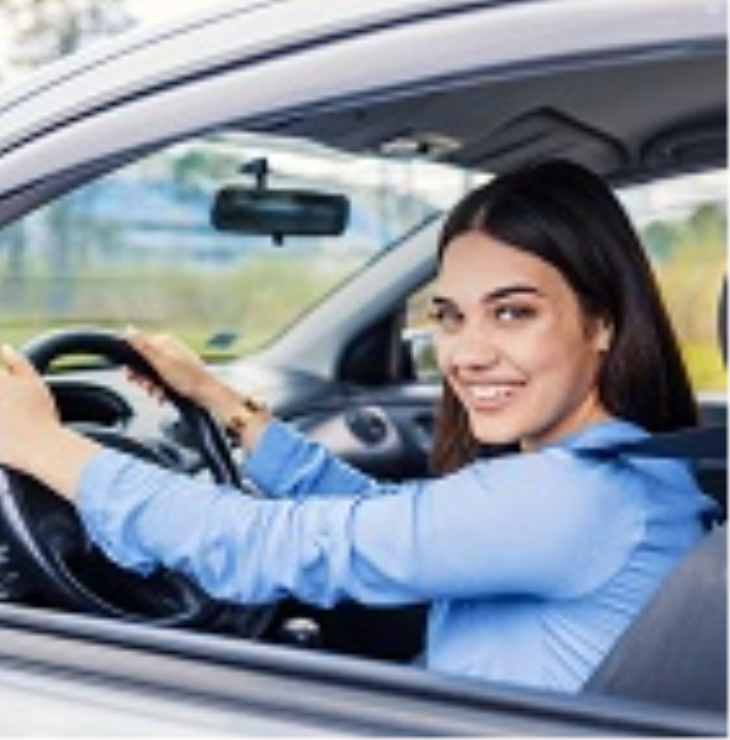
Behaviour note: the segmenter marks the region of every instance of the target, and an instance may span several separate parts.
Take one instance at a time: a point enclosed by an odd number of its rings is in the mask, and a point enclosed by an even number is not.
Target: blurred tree
[[[72,53],[98,39],[120,32],[132,25],[133,21],[126,9],[125,0],[0,0],[0,25],[3,29],[3,43],[8,45],[3,52],[5,65],[19,69],[30,70]],[[73,256],[74,236],[69,226],[73,220],[62,202],[56,207],[56,244],[51,253],[54,272],[62,275]],[[11,251],[13,267],[8,272],[4,289],[8,289],[7,283],[19,283],[25,273],[25,244],[21,238]],[[67,290],[62,280],[53,298],[54,304],[62,304],[68,299],[63,293]]]
[[[132,25],[133,21],[127,11],[124,0],[0,0],[0,23],[4,27],[8,45],[7,61],[12,67],[33,68],[75,51],[94,40],[117,33]]]

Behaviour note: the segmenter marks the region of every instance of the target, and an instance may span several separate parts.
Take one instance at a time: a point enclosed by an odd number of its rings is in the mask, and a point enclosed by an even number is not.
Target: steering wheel
[[[0,497],[0,516],[7,538],[6,559],[38,588],[51,605],[118,618],[175,627],[195,626],[219,620],[225,608],[180,574],[161,568],[147,577],[115,565],[87,537],[73,505],[34,479],[6,468],[6,490]],[[188,436],[215,481],[243,488],[230,448],[221,429],[209,414],[168,387],[148,362],[117,334],[100,329],[71,329],[41,335],[22,349],[29,360],[41,374],[46,374],[53,363],[61,357],[76,354],[100,356],[113,364],[126,366],[163,388]],[[84,427],[84,433],[103,444],[168,467],[172,462],[156,446],[120,432],[90,425]],[[261,633],[273,615],[273,606],[245,606],[234,616],[237,632],[253,638]]]

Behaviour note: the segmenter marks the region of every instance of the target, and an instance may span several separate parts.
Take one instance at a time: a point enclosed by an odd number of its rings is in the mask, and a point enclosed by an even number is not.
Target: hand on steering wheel
[[[184,577],[163,569],[148,577],[144,577],[115,565],[90,543],[72,505],[30,477],[9,469],[5,476],[5,495],[0,495],[0,529],[8,545],[9,561],[26,578],[33,582],[49,602],[66,608],[168,626],[190,626],[208,622],[221,607]],[[137,353],[126,339],[114,333],[97,329],[59,331],[39,337],[24,348],[25,355],[39,373],[44,374],[59,357],[75,354],[98,355],[129,369],[164,391],[186,428],[186,436],[193,441],[214,481],[243,488],[229,444],[221,429],[208,413],[167,385],[145,358]],[[115,430],[90,427],[84,433],[102,443],[163,465],[169,465],[169,460],[148,444]],[[250,617],[236,622],[246,624],[251,637],[258,635],[270,620],[274,607],[242,607],[251,612]],[[24,444],[32,444],[32,431]]]

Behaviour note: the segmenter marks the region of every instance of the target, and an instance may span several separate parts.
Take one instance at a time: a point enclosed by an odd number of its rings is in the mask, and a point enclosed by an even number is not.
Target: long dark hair
[[[592,172],[570,161],[550,160],[503,175],[466,195],[454,208],[443,226],[439,242],[439,260],[455,237],[467,231],[479,230],[513,247],[541,258],[559,271],[575,293],[585,315],[603,317],[612,327],[612,341],[598,378],[598,395],[608,411],[615,416],[636,423],[653,433],[697,424],[698,411],[681,352],[649,260],[624,209],[608,185]],[[463,407],[445,382],[432,452],[432,469],[442,473],[456,469],[476,458],[481,446],[471,433]]]

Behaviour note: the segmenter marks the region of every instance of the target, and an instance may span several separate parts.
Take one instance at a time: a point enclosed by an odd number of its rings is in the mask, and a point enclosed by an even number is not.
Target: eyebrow
[[[489,303],[500,300],[505,298],[523,294],[540,296],[543,294],[535,286],[517,284],[498,288],[484,295],[482,299],[482,303]],[[438,305],[454,303],[453,299],[444,296],[434,295],[431,300],[432,303]]]

